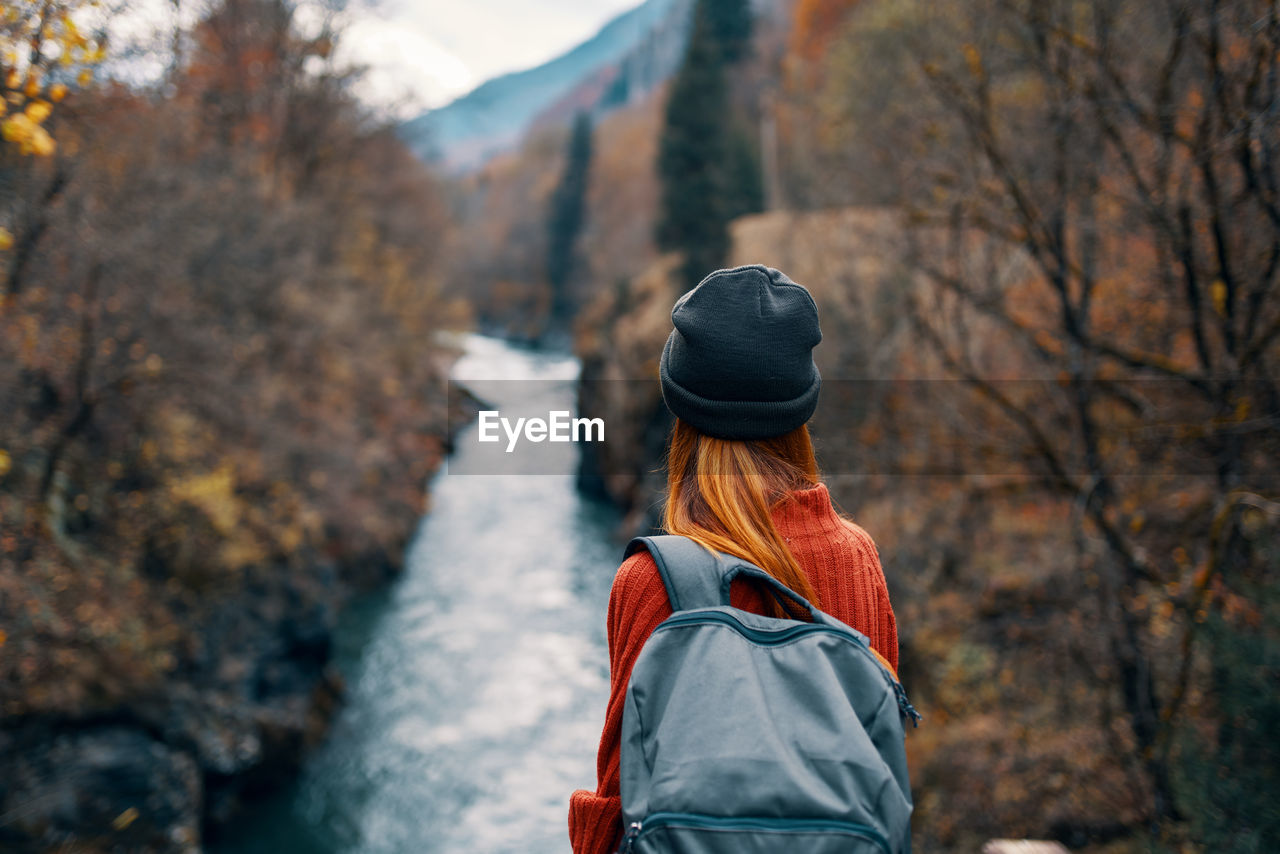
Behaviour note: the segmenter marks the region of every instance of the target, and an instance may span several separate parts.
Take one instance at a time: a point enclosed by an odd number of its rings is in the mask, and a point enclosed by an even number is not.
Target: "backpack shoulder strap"
[[[649,551],[656,564],[674,612],[730,604],[730,585],[737,576],[751,579],[763,585],[765,592],[772,594],[784,612],[807,614],[813,622],[827,622],[831,620],[802,597],[782,584],[765,571],[741,558],[709,550],[687,537],[674,534],[632,538],[627,547],[624,558],[644,549]],[[799,611],[788,609],[789,603]]]
[[[658,535],[646,537],[636,537],[629,542],[624,557],[628,557],[641,550],[647,550],[654,559],[668,595],[673,611],[678,611],[722,605],[721,584],[726,572],[731,568],[726,556],[712,552],[687,537],[675,535]]]

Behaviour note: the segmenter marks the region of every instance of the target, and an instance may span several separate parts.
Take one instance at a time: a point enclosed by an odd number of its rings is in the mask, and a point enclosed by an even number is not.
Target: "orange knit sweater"
[[[772,518],[817,592],[821,609],[867,635],[873,647],[897,670],[898,648],[896,625],[875,543],[865,530],[834,512],[825,484],[793,492],[773,510]],[[621,727],[624,699],[632,668],[642,647],[655,628],[673,613],[654,561],[647,552],[637,553],[623,562],[613,583],[606,622],[612,684],[597,761],[597,791],[576,790],[570,797],[569,830],[573,854],[605,854],[616,850],[622,830],[619,775]],[[761,612],[762,596],[751,585],[735,584],[730,597],[734,607]]]

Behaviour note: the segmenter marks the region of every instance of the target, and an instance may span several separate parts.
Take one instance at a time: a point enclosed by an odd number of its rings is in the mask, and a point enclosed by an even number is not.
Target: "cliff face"
[[[670,427],[670,416],[663,403],[658,378],[658,360],[670,328],[670,309],[677,292],[674,284],[679,266],[679,257],[666,254],[635,278],[620,280],[612,292],[603,293],[579,316],[576,349],[582,363],[579,387],[579,413],[585,416],[603,418],[610,432],[610,441],[602,445],[584,445],[579,481],[581,488],[617,503],[626,513],[623,530],[627,535],[645,533],[659,521],[654,498],[660,494],[664,480],[660,470],[665,439]]]

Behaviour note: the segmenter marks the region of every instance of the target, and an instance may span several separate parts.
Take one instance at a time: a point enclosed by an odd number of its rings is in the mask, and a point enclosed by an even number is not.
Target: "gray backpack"
[[[909,854],[911,801],[904,743],[904,721],[920,719],[893,673],[871,650],[865,635],[815,608],[763,570],[738,558],[710,551],[682,536],[657,536],[632,539],[626,555],[647,548],[658,566],[674,613],[655,630],[640,652],[630,679],[623,711],[620,785],[625,834],[620,852],[653,854]],[[807,613],[813,622],[762,616],[729,606],[730,584],[738,576],[757,580],[790,613]]]

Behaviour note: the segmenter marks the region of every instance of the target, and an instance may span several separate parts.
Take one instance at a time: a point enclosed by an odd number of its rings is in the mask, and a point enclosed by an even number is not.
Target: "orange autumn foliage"
[[[794,13],[790,52],[808,61],[819,60],[838,33],[840,27],[849,11],[858,4],[859,0],[799,0]]]

